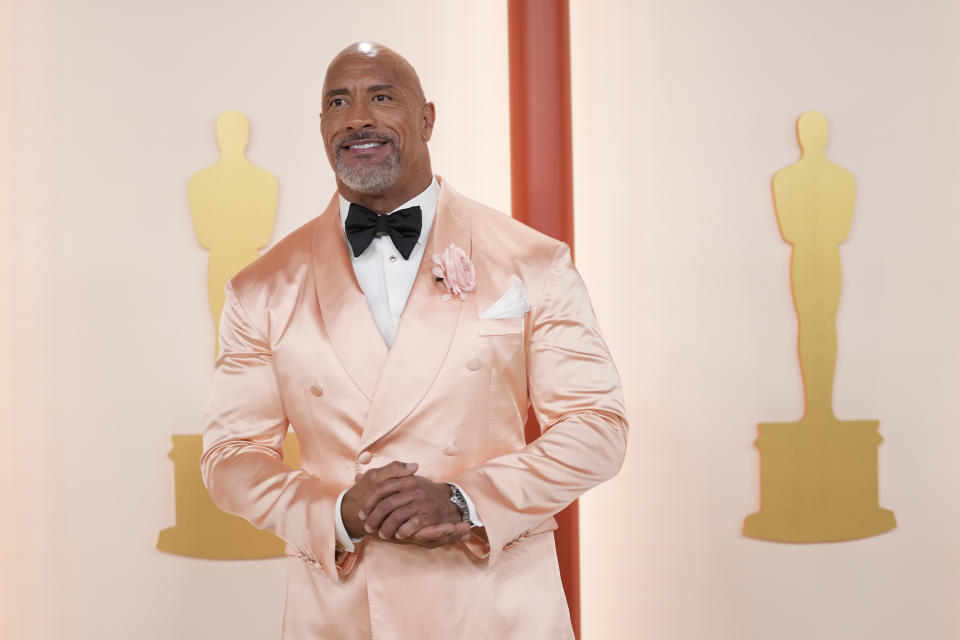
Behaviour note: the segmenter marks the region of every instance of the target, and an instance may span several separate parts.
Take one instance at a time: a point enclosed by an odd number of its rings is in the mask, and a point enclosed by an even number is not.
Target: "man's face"
[[[432,103],[425,103],[414,72],[407,62],[388,49],[379,49],[370,54],[350,52],[339,55],[330,66],[325,79],[321,127],[328,158],[343,191],[366,195],[380,197],[412,197],[432,180],[427,144],[432,132],[434,109]]]

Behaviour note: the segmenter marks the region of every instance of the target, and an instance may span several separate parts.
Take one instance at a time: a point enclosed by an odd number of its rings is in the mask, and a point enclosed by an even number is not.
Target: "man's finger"
[[[469,535],[470,527],[468,523],[458,523],[454,525],[447,523],[428,526],[422,528],[410,537],[409,541],[423,546],[434,547],[459,543],[464,535]]]
[[[417,541],[426,541],[438,539],[450,534],[454,531],[454,525],[449,523],[442,523],[424,526],[411,537]]]
[[[387,479],[408,476],[414,474],[418,467],[418,463],[406,463],[399,461],[394,461],[382,467],[371,469],[366,472],[363,476],[374,484],[377,484]]]
[[[405,491],[393,494],[376,503],[374,508],[368,513],[364,520],[364,529],[366,533],[371,534],[382,526],[385,519],[396,509],[408,505],[416,500],[418,494],[413,491]]]
[[[422,505],[415,502],[396,509],[395,509],[384,519],[379,528],[378,534],[381,539],[390,539],[394,537],[399,527],[412,519],[416,520],[422,509]]]
[[[399,527],[394,535],[395,538],[399,540],[405,540],[424,527],[426,523],[422,522],[418,516],[414,516],[410,518]]]
[[[372,516],[375,509],[380,503],[396,494],[405,493],[410,493],[417,490],[417,481],[412,477],[391,478],[377,484],[364,498],[359,509]],[[409,500],[402,503],[406,504]]]

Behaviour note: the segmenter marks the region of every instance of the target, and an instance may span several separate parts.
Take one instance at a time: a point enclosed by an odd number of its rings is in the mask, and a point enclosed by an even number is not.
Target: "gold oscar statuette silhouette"
[[[194,174],[188,184],[189,201],[195,230],[201,245],[210,251],[207,278],[209,304],[214,326],[214,336],[218,335],[220,314],[225,301],[224,284],[240,270],[259,256],[259,250],[269,242],[275,219],[278,190],[278,181],[271,173],[252,164],[245,155],[250,125],[243,113],[229,111],[220,115],[216,123],[217,140],[222,155],[215,164]],[[157,546],[160,550],[184,556],[217,559],[248,559],[284,556],[284,543],[268,532],[257,529],[241,518],[227,514],[214,505],[203,485],[199,465],[202,448],[202,436],[198,434],[178,434],[172,436],[174,446],[169,455],[175,466],[176,526],[160,531]],[[295,468],[300,464],[299,446],[294,436],[288,435],[285,444],[285,461]]]
[[[744,535],[755,538],[788,542],[823,542],[856,539],[883,533],[896,527],[894,512],[879,507],[877,449],[881,439],[878,420],[838,420],[833,413],[833,392],[837,353],[836,319],[841,289],[841,266],[839,245],[846,240],[853,217],[856,181],[851,172],[828,161],[825,151],[829,129],[825,115],[811,110],[802,114],[797,121],[797,135],[803,154],[798,162],[777,172],[773,180],[773,193],[781,234],[793,246],[791,267],[793,296],[799,324],[798,348],[805,395],[805,413],[798,422],[760,423],[756,445],[761,453],[761,510],[745,518]]]
[[[216,123],[217,140],[222,155],[215,164],[199,171],[190,178],[188,185],[189,202],[196,234],[200,244],[209,250],[207,281],[209,303],[215,331],[214,336],[218,336],[219,320],[225,299],[224,284],[238,272],[259,257],[259,249],[268,244],[274,224],[278,197],[278,181],[271,173],[252,164],[245,156],[250,127],[247,117],[236,111],[227,111],[219,116]]]

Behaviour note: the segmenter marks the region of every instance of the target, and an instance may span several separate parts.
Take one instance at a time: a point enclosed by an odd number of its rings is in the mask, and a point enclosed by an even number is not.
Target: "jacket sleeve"
[[[495,563],[506,546],[542,529],[537,527],[589,489],[613,476],[622,465],[627,439],[627,427],[619,376],[602,337],[583,282],[572,263],[568,246],[564,244],[558,248],[537,305],[533,307],[527,354],[527,380],[530,400],[541,429],[541,436],[519,451],[494,458],[451,479],[471,496],[483,521],[489,547],[472,539],[466,544],[473,553]]]
[[[201,469],[204,482],[214,503],[226,512],[243,517],[257,527],[272,532],[294,548],[296,554],[337,581],[338,573],[349,573],[357,554],[336,553],[335,506],[341,487],[283,463],[283,444],[289,423],[284,409],[270,347],[254,326],[229,282],[226,287],[226,299],[220,325],[220,349],[206,412]]]

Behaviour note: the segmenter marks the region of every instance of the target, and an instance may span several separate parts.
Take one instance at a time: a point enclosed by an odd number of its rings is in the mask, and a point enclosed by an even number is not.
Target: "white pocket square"
[[[478,319],[495,319],[519,317],[530,310],[530,306],[526,296],[520,278],[513,274],[510,279],[510,285],[507,291],[495,302],[480,315]]]

